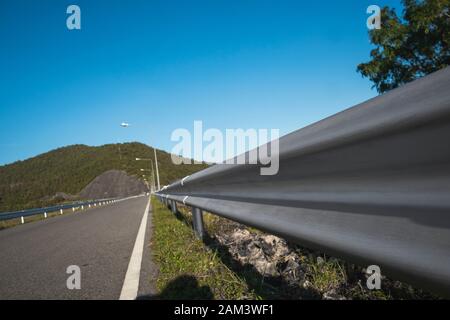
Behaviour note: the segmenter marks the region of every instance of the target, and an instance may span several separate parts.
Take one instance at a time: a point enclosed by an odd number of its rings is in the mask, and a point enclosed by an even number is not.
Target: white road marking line
[[[150,199],[143,215],[136,239],[126,274],[122,288],[119,300],[135,300],[137,297],[139,286],[140,273],[143,253],[145,237],[147,221],[150,205]]]

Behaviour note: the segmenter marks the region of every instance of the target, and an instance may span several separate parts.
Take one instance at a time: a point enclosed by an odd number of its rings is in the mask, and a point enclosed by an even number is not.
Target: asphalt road
[[[0,299],[119,299],[130,259],[148,201],[148,197],[139,197],[108,205],[26,224],[0,231]],[[139,280],[139,295],[151,296],[153,293],[152,278],[155,274],[148,248],[151,226],[151,210],[150,208],[146,230],[141,273],[146,275]],[[66,282],[70,275],[66,273],[67,267],[73,265],[79,266],[81,271],[81,289],[68,290]]]

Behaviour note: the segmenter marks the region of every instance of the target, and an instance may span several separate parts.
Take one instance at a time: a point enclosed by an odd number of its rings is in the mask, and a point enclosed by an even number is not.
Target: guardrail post
[[[44,212],[44,218],[47,218],[47,212]]]
[[[21,216],[21,224],[24,224],[24,218],[25,217]]]
[[[203,239],[204,235],[203,213],[203,212],[200,208],[194,207],[192,207],[193,225],[195,234],[199,239]]]
[[[60,215],[64,214],[63,213],[63,209],[60,209]]]
[[[72,207],[72,211],[74,212],[75,211],[75,207]]]
[[[172,199],[171,204],[172,213],[176,214],[177,212],[177,204],[175,200],[173,200]]]
[[[84,210],[84,205],[82,205],[81,208],[81,210]]]

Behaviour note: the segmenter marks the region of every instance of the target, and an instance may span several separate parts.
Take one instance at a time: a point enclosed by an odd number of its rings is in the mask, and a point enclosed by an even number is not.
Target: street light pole
[[[156,152],[156,150],[153,146],[154,152],[155,161],[156,167],[156,171],[157,179],[158,187],[158,191],[160,190],[160,186],[159,173],[158,164]]]
[[[156,190],[156,184],[154,172],[153,165],[153,160],[150,158],[136,158],[136,161],[150,161],[151,163],[151,170],[141,169],[139,170],[144,171],[151,171],[152,175],[151,177],[152,179],[152,186],[153,190]]]

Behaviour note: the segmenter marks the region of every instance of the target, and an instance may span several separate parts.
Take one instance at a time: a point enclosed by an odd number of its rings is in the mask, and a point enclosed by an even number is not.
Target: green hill
[[[114,169],[126,171],[130,175],[142,178],[141,168],[150,169],[150,161],[136,161],[135,158],[154,158],[153,148],[143,144],[136,143],[112,144],[96,147],[92,147],[84,145],[76,145],[60,148],[23,161],[20,161],[0,167],[0,212],[52,205],[62,201],[62,198],[54,197],[57,193],[61,194],[76,195],[94,179],[106,171]],[[207,164],[197,165],[174,165],[171,160],[170,154],[161,150],[157,150],[161,186],[162,186],[207,167]],[[149,177],[151,172],[145,172]]]

